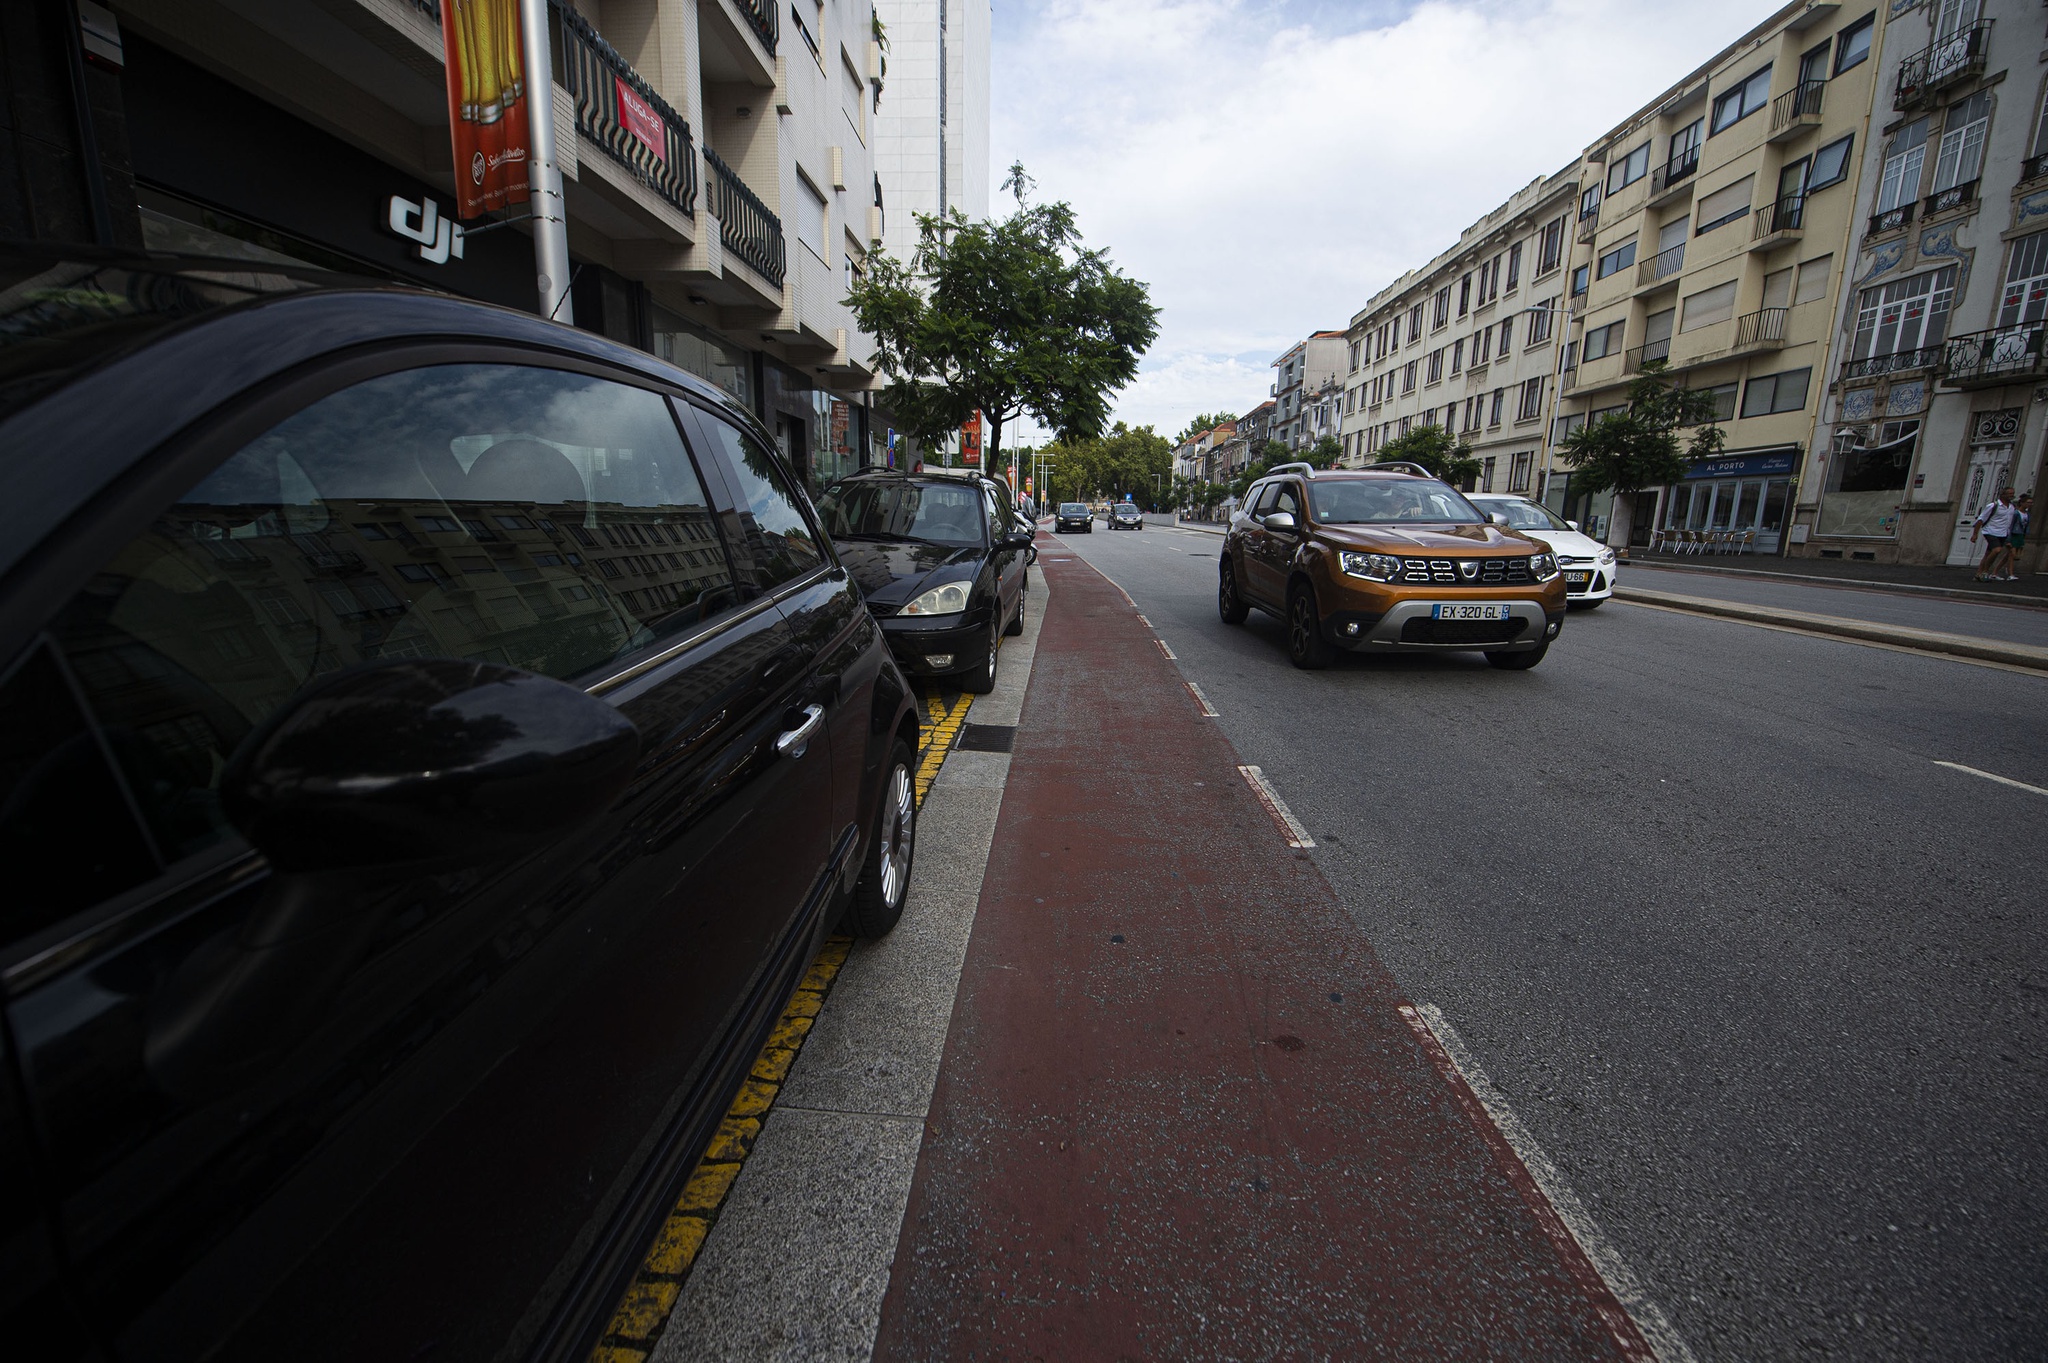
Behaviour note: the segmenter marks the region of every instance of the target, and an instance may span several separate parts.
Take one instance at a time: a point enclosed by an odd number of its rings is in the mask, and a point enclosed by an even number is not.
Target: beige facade
[[[1822,406],[1845,268],[1863,225],[1857,207],[1887,8],[1798,0],[1718,54],[1587,148],[1574,223],[1569,295],[1572,314],[1556,420],[1545,434],[1551,503],[1617,544],[1650,545],[1656,530],[1741,537],[1744,548],[1775,553],[1793,532],[1795,506],[1812,500],[1812,435]],[[1555,446],[1576,425],[1625,406],[1628,385],[1646,365],[1660,361],[1683,387],[1712,391],[1726,432],[1725,456],[1695,468],[1683,482],[1629,499],[1574,495]]]

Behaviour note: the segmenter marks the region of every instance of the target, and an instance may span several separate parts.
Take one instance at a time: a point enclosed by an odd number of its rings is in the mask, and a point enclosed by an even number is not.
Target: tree
[[[1673,387],[1661,362],[1651,362],[1630,385],[1627,410],[1578,427],[1562,442],[1561,458],[1573,471],[1572,492],[1596,493],[1609,490],[1628,498],[1632,512],[1635,493],[1682,479],[1689,459],[1711,457],[1725,446],[1725,433],[1717,423],[1716,399],[1707,391]],[[1693,428],[1681,452],[1681,428]]]
[[[1114,493],[1152,510],[1168,503],[1167,483],[1171,473],[1172,446],[1149,426],[1132,428],[1119,421],[1105,438],[1059,440],[1045,450],[1056,461],[1048,484],[1070,500]]]
[[[1019,164],[1006,185],[1018,196],[1018,210],[1002,221],[971,222],[957,211],[918,216],[919,244],[908,264],[880,252],[870,257],[870,269],[845,300],[860,327],[875,339],[875,364],[887,380],[880,400],[899,426],[925,443],[937,443],[979,410],[989,423],[988,452],[1000,453],[1004,426],[1027,414],[1063,436],[1083,438],[1100,435],[1107,420],[1109,396],[1135,378],[1140,357],[1158,334],[1157,311],[1144,284],[1117,271],[1102,250],[1084,248],[1069,204],[1028,205],[1023,200],[1030,183]]]
[[[1406,462],[1418,465],[1436,477],[1455,485],[1477,477],[1481,470],[1480,461],[1473,456],[1469,443],[1454,438],[1445,427],[1429,425],[1416,427],[1384,444],[1376,454],[1376,462]]]
[[[1173,441],[1175,445],[1181,444],[1222,424],[1235,422],[1235,416],[1227,413],[1199,413],[1190,419],[1186,425]]]

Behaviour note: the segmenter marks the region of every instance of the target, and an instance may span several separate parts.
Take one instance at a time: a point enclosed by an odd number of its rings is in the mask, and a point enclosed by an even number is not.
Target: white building
[[[991,10],[989,0],[875,0],[874,11],[884,27],[888,48],[874,155],[885,249],[900,259],[908,260],[918,240],[917,216],[954,208],[976,222],[988,217],[990,196],[989,131]]]

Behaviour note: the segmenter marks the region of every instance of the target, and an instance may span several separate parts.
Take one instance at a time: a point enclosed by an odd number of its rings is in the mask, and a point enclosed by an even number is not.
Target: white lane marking
[[[1418,1021],[1436,1040],[1576,1243],[1662,1363],[1694,1363],[1694,1355],[1622,1256],[1604,1236],[1557,1167],[1553,1164],[1436,1005],[1400,1006],[1413,1028]]]
[[[1941,760],[1934,760],[1934,765],[1969,774],[1998,783],[2030,792],[2039,795],[2048,796],[2048,789],[1986,771],[1960,764]]]
[[[1200,687],[1188,680],[1184,684],[1198,704],[1204,717],[1220,717]]]
[[[1681,615],[1697,619],[1714,620],[1829,642],[1895,652],[1918,657],[2011,672],[2038,678],[2048,675],[2038,668],[1866,639],[1862,639],[1752,620],[1745,620],[1613,597],[1613,603],[1633,608]]]
[[[1151,623],[1146,616],[1141,613],[1137,617],[1141,624],[1145,625],[1147,628],[1151,628]]]
[[[1279,828],[1289,847],[1296,848],[1314,848],[1316,844],[1304,827],[1286,806],[1257,765],[1239,765],[1238,770]]]
[[[1154,641],[1168,660],[1177,660],[1176,656],[1168,645],[1162,640],[1155,638]]]

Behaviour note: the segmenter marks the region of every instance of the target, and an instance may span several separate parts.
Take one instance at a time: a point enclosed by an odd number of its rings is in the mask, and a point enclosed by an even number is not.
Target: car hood
[[[1605,547],[1589,536],[1576,531],[1525,530],[1519,532],[1527,537],[1545,543],[1558,555],[1594,561]]]
[[[1437,553],[1452,554],[1486,550],[1498,552],[1538,552],[1545,547],[1519,532],[1492,525],[1439,526],[1382,524],[1378,525],[1335,525],[1322,528],[1332,542],[1344,547],[1396,554]]]
[[[961,548],[914,541],[835,541],[839,557],[868,600],[878,606],[901,606],[928,588],[975,575],[985,552],[979,548]]]

